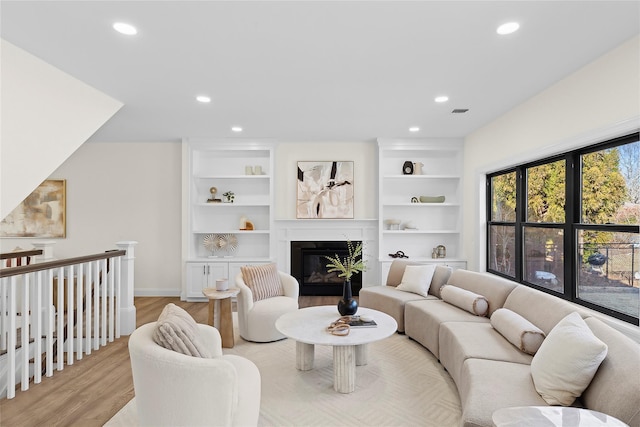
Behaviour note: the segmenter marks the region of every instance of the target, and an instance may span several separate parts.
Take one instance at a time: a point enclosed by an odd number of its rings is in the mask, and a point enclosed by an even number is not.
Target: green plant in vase
[[[326,265],[328,273],[337,272],[339,277],[344,279],[343,288],[343,296],[338,305],[338,310],[342,316],[350,315],[354,315],[357,311],[358,306],[357,301],[352,298],[351,277],[355,274],[366,271],[366,262],[362,256],[363,245],[361,241],[355,245],[348,239],[347,244],[348,255],[341,259],[336,253],[334,257],[328,256],[324,257],[331,262]]]

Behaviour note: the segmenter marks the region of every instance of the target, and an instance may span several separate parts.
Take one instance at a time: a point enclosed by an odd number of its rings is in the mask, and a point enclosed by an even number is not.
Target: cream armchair
[[[238,324],[240,334],[243,339],[254,342],[270,342],[287,338],[275,328],[275,322],[281,315],[298,309],[299,284],[296,279],[288,274],[278,271],[283,289],[284,296],[278,296],[265,299],[254,302],[251,289],[246,285],[241,272],[235,278],[236,287],[240,289],[237,299]]]
[[[214,358],[202,358],[185,355],[163,347],[155,343],[152,337],[156,322],[152,322],[141,326],[132,333],[129,339],[129,350],[132,368],[135,396],[139,425],[144,426],[212,426],[256,426],[259,417],[261,381],[260,374],[254,363],[242,357],[222,354],[221,340],[218,330],[208,325],[198,324],[200,340],[212,354]]]

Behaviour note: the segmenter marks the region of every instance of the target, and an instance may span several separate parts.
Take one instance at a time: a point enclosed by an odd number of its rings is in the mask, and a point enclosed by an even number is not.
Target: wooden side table
[[[230,288],[224,291],[219,291],[215,288],[205,288],[202,292],[209,300],[209,309],[208,324],[217,328],[220,333],[223,348],[234,348],[234,335],[231,298],[239,294],[239,288]]]

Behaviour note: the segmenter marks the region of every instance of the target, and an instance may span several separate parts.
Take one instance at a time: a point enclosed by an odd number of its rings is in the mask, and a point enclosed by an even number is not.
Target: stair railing
[[[60,260],[37,260],[33,263],[29,257],[40,254],[18,252],[21,262],[10,262],[11,267],[6,267],[9,257],[3,258],[0,270],[0,383],[0,397],[15,398],[16,383],[20,383],[22,391],[28,390],[30,379],[36,384],[41,383],[42,375],[53,376],[54,370],[63,370],[65,364],[70,365],[122,335],[129,335],[135,328],[135,307],[133,303],[133,253],[136,242],[118,242],[118,249],[96,254]]]

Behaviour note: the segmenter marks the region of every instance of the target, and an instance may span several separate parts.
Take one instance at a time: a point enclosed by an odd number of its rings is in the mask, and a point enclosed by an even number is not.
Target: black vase
[[[356,314],[358,307],[357,301],[352,298],[351,281],[345,280],[343,284],[343,295],[342,299],[338,303],[338,310],[341,316],[354,315]]]

